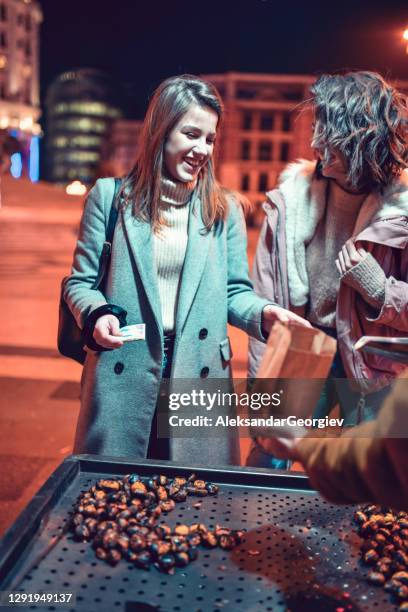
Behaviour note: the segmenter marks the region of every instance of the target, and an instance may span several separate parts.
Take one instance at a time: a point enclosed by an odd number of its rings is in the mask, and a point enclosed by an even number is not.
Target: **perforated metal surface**
[[[169,576],[156,570],[143,571],[123,561],[113,568],[97,559],[89,543],[75,543],[69,535],[64,537],[40,564],[21,582],[20,589],[30,593],[40,590],[75,592],[76,606],[65,608],[74,612],[107,611],[141,612],[145,610],[184,611],[246,611],[256,612],[288,610],[296,611],[365,610],[395,610],[387,594],[380,588],[370,587],[364,579],[364,571],[358,560],[358,537],[352,533],[353,507],[337,507],[324,502],[315,492],[283,490],[227,484],[215,479],[222,486],[216,498],[203,498],[200,509],[194,508],[198,498],[190,497],[165,518],[167,524],[202,522],[212,529],[217,523],[234,529],[245,528],[247,533],[243,544],[233,551],[200,549],[199,559]],[[85,490],[106,473],[94,474],[80,474],[60,498],[53,510],[47,525],[24,561],[26,567],[49,539],[67,519],[67,512],[81,490]],[[63,608],[32,606],[29,610],[54,610]]]

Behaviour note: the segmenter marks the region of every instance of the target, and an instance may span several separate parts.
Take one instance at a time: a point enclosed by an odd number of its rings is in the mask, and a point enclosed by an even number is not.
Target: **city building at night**
[[[311,109],[305,103],[310,97],[310,87],[317,78],[312,75],[280,75],[231,72],[224,74],[208,74],[202,76],[217,86],[225,105],[225,114],[217,163],[218,176],[222,185],[245,194],[253,205],[252,222],[259,224],[264,216],[261,205],[265,200],[265,192],[273,188],[280,173],[288,162],[300,158],[313,159],[313,153],[310,146],[312,123]],[[103,154],[105,174],[121,176],[130,170],[136,158],[142,121],[118,119],[114,122],[104,144]],[[399,81],[394,85],[403,92],[408,93],[408,82]]]
[[[222,184],[227,187],[244,193],[255,206],[255,217],[266,192],[275,185],[277,177],[287,162],[300,157],[310,157],[311,113],[302,103],[309,97],[309,87],[315,80],[313,76],[305,75],[278,75],[234,73],[204,75],[203,77],[213,83],[221,93],[226,109],[220,146],[220,156],[218,160],[218,175]],[[113,124],[105,145],[104,159],[108,161],[112,172],[119,176],[130,170],[136,157],[142,121],[118,120]]]
[[[41,129],[38,121],[41,114],[39,94],[39,29],[42,18],[42,14],[39,3],[35,0],[0,0],[0,146],[2,158],[10,168],[11,174],[16,178],[22,176],[29,177],[35,182],[39,177],[39,140]]]
[[[102,157],[101,168],[104,175],[113,175],[119,177],[127,174],[134,165],[138,148],[139,140],[143,122],[138,120],[118,119],[113,122],[105,141],[102,153]]]
[[[275,186],[278,175],[288,162],[297,158],[310,158],[311,113],[303,103],[310,97],[309,88],[316,78],[310,75],[286,75],[235,73],[207,74],[202,77],[213,83],[221,93],[225,106],[225,114],[218,166],[218,175],[222,184],[245,194],[254,205],[254,215],[258,217],[258,211],[265,198],[265,192]]]
[[[45,174],[48,181],[64,184],[79,180],[86,184],[92,183],[99,175],[102,149],[112,124],[122,114],[117,99],[117,88],[110,76],[99,70],[83,68],[66,72],[58,76],[48,89],[46,100],[46,153]]]

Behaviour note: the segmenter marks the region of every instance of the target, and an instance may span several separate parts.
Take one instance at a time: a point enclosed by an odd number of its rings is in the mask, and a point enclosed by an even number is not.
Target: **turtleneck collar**
[[[168,205],[183,205],[187,203],[191,196],[196,186],[197,181],[186,182],[176,181],[167,177],[163,177],[161,181],[161,202]]]

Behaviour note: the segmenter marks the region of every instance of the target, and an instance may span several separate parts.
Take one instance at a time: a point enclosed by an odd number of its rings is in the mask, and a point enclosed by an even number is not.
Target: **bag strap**
[[[115,202],[117,198],[121,185],[121,179],[115,177],[114,193],[110,210],[106,235],[106,242],[112,243],[114,231],[118,215],[118,209],[116,205],[115,207]]]
[[[115,178],[114,192],[111,204],[109,215],[105,241],[102,250],[98,274],[92,289],[98,289],[102,282],[107,271],[111,253],[111,249],[114,232],[118,216],[118,208],[115,204],[122,182],[120,178]]]

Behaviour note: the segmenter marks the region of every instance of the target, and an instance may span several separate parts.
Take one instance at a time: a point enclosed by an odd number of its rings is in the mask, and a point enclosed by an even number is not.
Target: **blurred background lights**
[[[404,31],[402,36],[403,40],[407,43],[406,48],[406,52],[408,55],[408,26]]]
[[[30,146],[29,170],[29,174],[31,181],[36,182],[39,180],[39,137],[34,135],[31,139]]]
[[[12,155],[10,159],[11,163],[10,170],[11,175],[15,178],[20,178],[22,173],[22,158],[21,153],[17,152]]]
[[[86,186],[78,180],[76,180],[67,185],[65,190],[67,194],[80,196],[85,194],[87,190]]]

